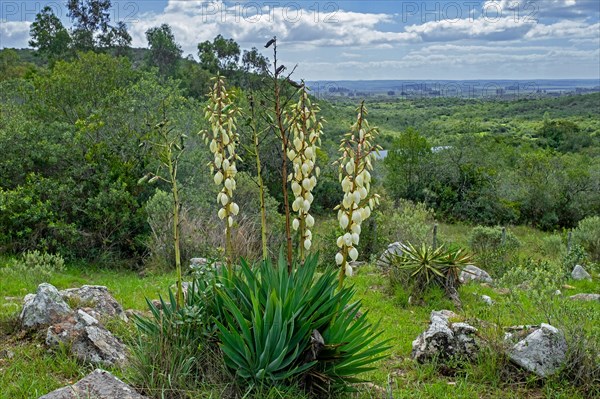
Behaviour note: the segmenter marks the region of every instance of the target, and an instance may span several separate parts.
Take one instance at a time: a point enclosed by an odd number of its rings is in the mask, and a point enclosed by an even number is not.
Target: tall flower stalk
[[[359,255],[356,246],[360,243],[361,223],[369,218],[374,207],[379,204],[379,195],[370,195],[371,173],[375,156],[381,147],[372,144],[378,132],[376,128],[370,127],[367,120],[367,110],[363,101],[357,111],[358,115],[356,121],[351,127],[350,132],[346,134],[342,140],[339,150],[342,154],[338,160],[339,166],[339,180],[344,194],[342,203],[335,208],[338,212],[338,220],[343,233],[337,240],[337,245],[340,249],[335,258],[336,264],[340,267],[339,276],[339,287],[342,287],[346,275],[352,276],[352,268],[349,264],[349,260],[355,261]]]
[[[180,217],[181,203],[177,178],[178,167],[179,161],[184,152],[186,135],[182,133],[178,133],[170,124],[165,115],[163,121],[156,125],[152,135],[148,137],[146,141],[142,142],[141,146],[150,145],[155,153],[160,163],[159,169],[154,173],[148,173],[137,182],[141,184],[144,182],[153,183],[162,180],[171,186],[171,192],[173,199],[173,208],[172,212],[173,224],[173,240],[177,281],[176,305],[179,309],[183,304],[184,298],[182,284],[182,273],[180,249]],[[160,174],[161,170],[166,170],[167,174],[165,176]]]
[[[307,88],[303,85],[300,91],[300,96],[299,100],[286,115],[286,122],[292,134],[292,146],[287,151],[287,155],[293,166],[293,172],[289,174],[288,179],[291,183],[291,188],[295,199],[292,204],[292,210],[297,213],[292,223],[292,229],[299,231],[299,257],[303,262],[312,244],[312,233],[310,229],[314,226],[314,218],[309,212],[314,197],[312,191],[316,185],[320,170],[316,165],[317,155],[317,150],[322,132],[323,120],[316,116],[320,110],[318,105],[313,105],[308,95]]]
[[[236,162],[241,160],[236,153],[236,144],[239,140],[236,128],[237,118],[239,111],[232,98],[232,94],[226,90],[224,77],[216,76],[211,90],[209,94],[209,100],[205,110],[205,117],[211,126],[210,132],[204,131],[204,138],[215,158],[209,165],[215,184],[222,187],[217,196],[217,202],[221,207],[218,212],[218,217],[225,221],[226,249],[228,260],[227,264],[230,269],[233,258],[233,250],[231,232],[235,217],[239,212],[239,206],[233,201],[234,191],[236,187],[235,177],[237,173]]]

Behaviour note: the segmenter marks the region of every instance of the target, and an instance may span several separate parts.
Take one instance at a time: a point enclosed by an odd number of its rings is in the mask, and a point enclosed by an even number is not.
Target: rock
[[[190,261],[190,268],[196,268],[202,266],[206,266],[208,262],[209,261],[205,258],[200,257],[196,258],[191,258]]]
[[[574,280],[590,280],[591,282],[592,278],[591,275],[580,265],[576,265],[572,271],[571,275]]]
[[[565,363],[567,348],[567,344],[563,334],[556,328],[550,325],[542,323],[540,327],[515,344],[507,353],[510,359],[515,363],[527,370],[541,377],[546,377],[556,372]]]
[[[132,388],[108,372],[100,369],[97,369],[75,384],[58,389],[39,398],[40,399],[78,399],[82,398],[91,399],[147,399],[146,397],[139,394]]]
[[[50,284],[46,283],[42,283],[38,287],[35,295],[29,294],[25,297],[22,311],[20,315],[21,325],[27,329],[31,329],[49,325],[57,322],[71,313],[71,309],[61,296],[58,290]]]
[[[587,301],[599,301],[600,303],[600,294],[591,294],[581,293],[579,294],[573,295],[569,297],[570,300]]]
[[[495,303],[494,302],[490,297],[486,295],[482,295],[481,297],[482,301],[486,303],[487,305],[491,306]]]
[[[0,359],[6,359],[10,360],[11,359],[15,356],[14,352],[8,349],[4,349],[0,351]]]
[[[395,242],[390,244],[389,244],[387,248],[376,263],[378,267],[385,269],[389,268],[390,264],[393,260],[394,256],[402,256],[403,253],[402,248],[402,244],[399,242]]]
[[[555,289],[554,295],[557,296],[561,296],[562,294],[562,293],[558,288],[556,291]]]
[[[106,286],[97,286],[85,285],[79,288],[73,288],[60,291],[60,294],[64,300],[69,300],[77,303],[77,307],[84,308],[91,308],[92,312],[95,317],[117,317],[127,322],[127,317],[122,307],[109,292]]]
[[[122,365],[126,362],[127,356],[127,349],[123,343],[115,337],[107,330],[93,317],[84,311],[80,309],[75,313],[61,322],[54,325],[48,328],[46,338],[46,344],[52,346],[63,344],[69,346],[72,353],[76,358],[84,362],[109,366],[118,365]]]
[[[427,330],[418,336],[412,343],[412,357],[416,360],[421,363],[434,359],[445,360],[455,357],[473,359],[479,350],[479,344],[476,338],[477,329],[466,323],[451,323],[448,319],[456,315],[452,312],[448,311],[432,311],[430,317],[430,324]]]
[[[473,265],[467,265],[461,272],[459,276],[459,281],[464,284],[468,283],[472,281],[481,282],[491,284],[493,283],[493,280],[489,274],[485,271]]]

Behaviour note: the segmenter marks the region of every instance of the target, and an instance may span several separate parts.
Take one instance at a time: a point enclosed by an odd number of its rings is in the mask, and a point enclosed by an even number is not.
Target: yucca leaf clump
[[[443,246],[436,248],[423,244],[420,246],[413,246],[411,243],[401,244],[402,255],[392,255],[390,258],[393,278],[407,286],[412,290],[414,294],[420,294],[428,288],[432,286],[439,286],[443,288],[451,298],[455,299],[455,295],[456,288],[459,284],[459,275],[462,269],[473,262],[472,256],[466,253],[465,249],[447,249]]]
[[[353,301],[354,289],[345,287],[336,291],[336,272],[332,270],[316,277],[317,256],[308,256],[303,266],[288,271],[285,258],[281,255],[279,267],[274,267],[268,262],[264,262],[252,269],[243,261],[240,270],[231,277],[221,276],[222,287],[217,298],[218,307],[221,311],[217,321],[220,343],[226,364],[241,382],[258,387],[265,385],[301,385],[314,394],[326,396],[335,391],[349,389],[351,383],[359,381],[357,374],[373,369],[372,363],[381,358],[386,348],[384,343],[374,341],[380,336],[366,318],[366,313],[358,317],[361,304]]]

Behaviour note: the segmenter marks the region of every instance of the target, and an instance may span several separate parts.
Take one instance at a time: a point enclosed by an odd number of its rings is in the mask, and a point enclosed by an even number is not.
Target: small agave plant
[[[336,264],[340,267],[339,278],[340,288],[346,275],[352,276],[352,269],[347,260],[355,261],[359,254],[356,246],[360,243],[361,223],[369,218],[374,207],[379,204],[379,195],[369,195],[373,162],[380,147],[372,144],[378,132],[376,128],[370,127],[366,118],[367,111],[363,101],[357,110],[358,114],[357,120],[351,127],[350,132],[346,134],[342,140],[339,150],[342,154],[338,161],[340,170],[339,178],[344,195],[342,203],[335,208],[338,212],[338,220],[343,233],[337,240],[337,245],[340,249],[335,258]]]
[[[291,183],[291,188],[295,198],[292,204],[292,210],[297,213],[292,223],[292,228],[300,233],[299,252],[300,259],[305,260],[305,252],[310,250],[312,242],[312,233],[310,229],[314,226],[315,220],[309,212],[314,198],[312,192],[316,184],[321,169],[316,165],[317,157],[317,150],[320,140],[324,120],[316,116],[320,110],[318,105],[313,105],[308,95],[307,90],[304,85],[301,89],[299,101],[292,108],[291,112],[286,114],[286,121],[293,135],[292,148],[287,149],[287,155],[293,166],[293,172],[289,174],[288,179]]]
[[[209,165],[215,184],[222,187],[217,196],[217,202],[222,206],[218,213],[219,218],[225,221],[226,247],[231,262],[232,253],[231,232],[235,217],[239,212],[239,206],[233,200],[236,184],[235,177],[237,173],[236,162],[241,160],[236,151],[236,144],[239,139],[236,129],[236,119],[239,114],[239,110],[233,101],[232,94],[227,91],[224,78],[220,76],[213,78],[214,84],[209,94],[209,100],[205,110],[205,117],[211,125],[210,132],[203,131],[204,139],[215,158]]]

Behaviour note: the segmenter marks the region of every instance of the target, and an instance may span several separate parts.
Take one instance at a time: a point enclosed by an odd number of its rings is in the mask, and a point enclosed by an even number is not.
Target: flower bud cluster
[[[320,170],[316,165],[317,155],[317,150],[322,132],[323,120],[316,117],[320,107],[312,104],[305,88],[303,88],[298,102],[286,116],[286,123],[290,126],[290,130],[293,135],[291,148],[287,148],[287,155],[293,166],[293,172],[289,174],[288,179],[291,183],[291,188],[295,198],[292,204],[292,210],[298,214],[292,222],[292,229],[300,231],[300,240],[301,252],[310,250],[312,243],[312,233],[310,229],[314,226],[314,218],[309,212],[314,198],[312,192],[316,185]]]
[[[236,145],[238,138],[236,131],[236,117],[239,112],[232,99],[232,95],[226,91],[224,78],[219,76],[214,78],[215,82],[210,93],[209,101],[205,111],[205,117],[211,125],[210,133],[205,131],[204,137],[214,158],[209,164],[215,185],[223,186],[217,197],[217,202],[221,207],[218,212],[218,216],[221,220],[225,220],[227,228],[231,228],[233,224],[233,217],[239,213],[239,206],[233,200],[233,193],[236,188],[235,177],[237,173],[236,162],[239,158],[236,153]]]
[[[363,103],[358,111],[358,119],[351,127],[351,131],[344,136],[339,151],[343,154],[338,161],[340,171],[339,178],[344,195],[341,205],[336,206],[338,221],[343,233],[337,240],[337,245],[340,249],[335,258],[337,265],[341,267],[341,276],[352,275],[352,269],[348,262],[348,258],[353,261],[357,259],[359,254],[356,248],[360,241],[361,224],[369,218],[374,207],[379,204],[379,195],[369,195],[371,184],[371,173],[376,153],[380,148],[371,144],[377,134],[377,130],[369,127],[366,117],[366,110]]]

